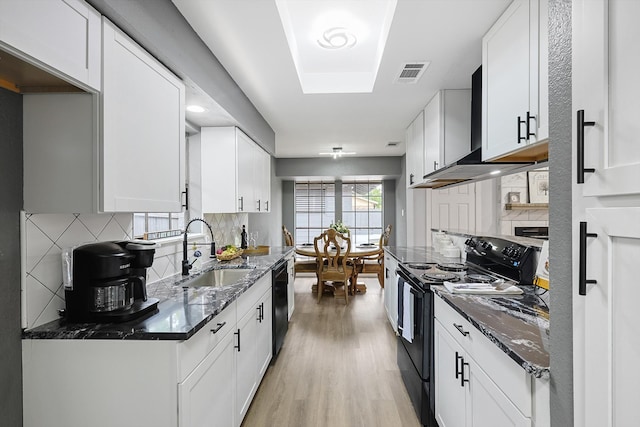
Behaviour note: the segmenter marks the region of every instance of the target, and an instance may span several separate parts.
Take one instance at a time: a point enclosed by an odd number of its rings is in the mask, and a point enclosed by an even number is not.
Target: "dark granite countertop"
[[[148,298],[159,298],[158,311],[144,318],[122,323],[108,323],[104,324],[88,323],[69,323],[62,319],[56,320],[22,332],[23,339],[120,339],[143,340],[185,340],[192,336],[263,276],[270,273],[273,265],[293,251],[292,247],[272,247],[268,255],[241,257],[231,261],[219,262],[215,259],[205,263],[202,270],[184,279],[178,274],[147,285]],[[221,287],[184,288],[180,285],[187,280],[210,270],[220,268],[250,268],[254,269],[244,279],[233,285]]]
[[[521,286],[525,293],[521,295],[498,296],[459,294],[451,294],[442,286],[432,286],[433,291],[464,317],[498,347],[535,378],[549,378],[549,310],[543,299],[537,296],[535,286]],[[431,248],[423,247],[408,248],[391,246],[384,248],[400,262],[438,262],[443,258]]]

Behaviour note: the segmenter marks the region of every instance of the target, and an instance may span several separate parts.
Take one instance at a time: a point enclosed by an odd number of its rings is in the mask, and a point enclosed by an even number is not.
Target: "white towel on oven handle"
[[[402,337],[408,341],[412,343],[414,336],[414,297],[411,291],[411,286],[405,283],[403,287],[403,320]]]

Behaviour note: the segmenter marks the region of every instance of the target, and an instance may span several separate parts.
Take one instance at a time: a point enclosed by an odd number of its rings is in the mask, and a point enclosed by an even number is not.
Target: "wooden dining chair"
[[[294,257],[294,280],[297,273],[317,273],[316,259],[314,258],[302,256],[295,254]],[[292,234],[288,230],[284,224],[282,227],[285,243],[286,246],[295,246]]]
[[[317,290],[318,304],[321,300],[326,282],[331,282],[335,292],[335,287],[343,286],[345,303],[348,304],[349,284],[353,274],[353,263],[349,256],[351,249],[351,238],[346,234],[342,234],[333,229],[328,229],[313,240],[316,256],[318,260],[317,264],[318,286]],[[343,242],[344,248],[341,247],[340,241]]]
[[[356,261],[356,268],[358,273],[371,273],[376,274],[381,287],[384,288],[384,246],[388,245],[392,227],[391,225],[387,225],[380,237],[377,252],[373,255],[358,258]]]

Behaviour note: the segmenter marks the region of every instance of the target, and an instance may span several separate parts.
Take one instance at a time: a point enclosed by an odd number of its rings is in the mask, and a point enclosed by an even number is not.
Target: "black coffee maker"
[[[69,322],[95,322],[99,323],[120,322],[132,320],[157,310],[158,299],[147,298],[146,285],[146,269],[152,265],[155,251],[155,244],[147,241],[113,241],[87,244],[75,248],[72,253],[72,279],[69,284],[65,284],[66,317]]]

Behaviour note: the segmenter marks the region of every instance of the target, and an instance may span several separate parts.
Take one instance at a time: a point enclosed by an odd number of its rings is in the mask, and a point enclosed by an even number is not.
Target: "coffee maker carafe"
[[[158,299],[147,299],[146,288],[146,269],[152,265],[155,251],[153,243],[144,241],[115,241],[111,242],[100,242],[83,245],[72,250],[72,279],[69,284],[65,284],[66,317],[69,322],[123,322],[140,317],[157,309]]]

